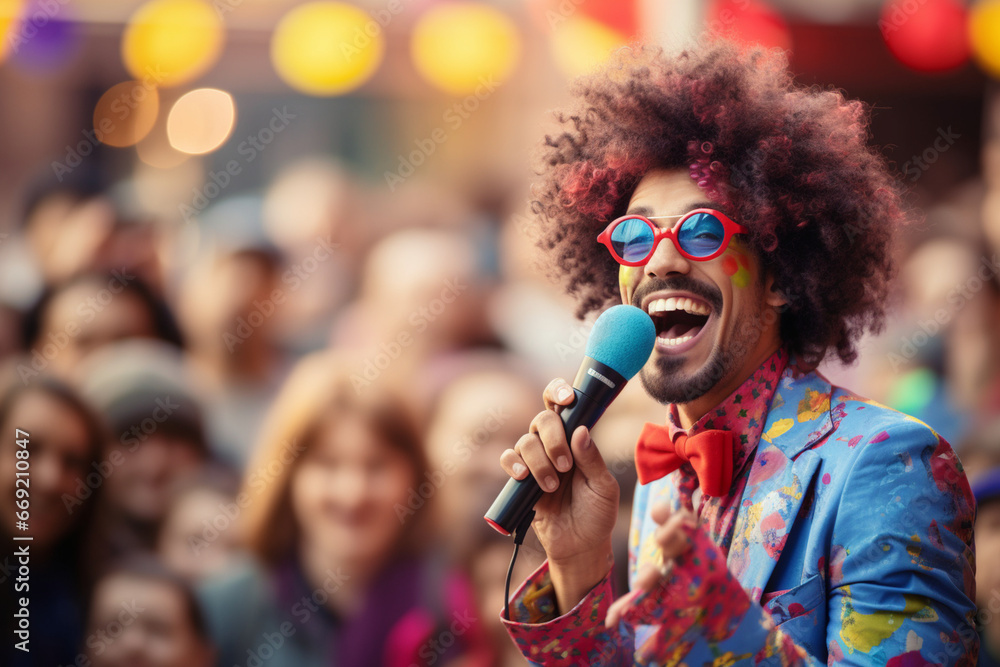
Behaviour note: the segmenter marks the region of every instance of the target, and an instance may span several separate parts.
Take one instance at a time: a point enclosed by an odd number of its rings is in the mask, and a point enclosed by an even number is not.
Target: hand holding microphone
[[[563,380],[553,380],[543,393],[547,409],[533,418],[528,433],[502,455],[501,464],[512,478],[486,514],[486,520],[501,532],[509,535],[534,507],[533,529],[546,552],[560,608],[573,604],[606,574],[610,566],[610,537],[618,513],[619,487],[590,436],[590,430],[627,381],[637,373],[650,356],[655,340],[655,327],[646,312],[632,306],[620,305],[605,311],[594,324],[582,365],[572,388]]]

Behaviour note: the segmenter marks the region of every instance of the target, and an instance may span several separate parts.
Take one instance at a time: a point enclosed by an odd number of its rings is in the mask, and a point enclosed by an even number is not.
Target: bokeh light
[[[264,200],[263,221],[268,234],[282,247],[293,247],[310,243],[319,235],[328,232],[336,222],[339,214],[349,206],[350,194],[349,179],[346,171],[329,159],[313,157],[303,159],[288,166],[282,176],[273,183],[267,192]]]
[[[297,7],[284,16],[276,27],[271,44],[271,57],[275,70],[286,83],[300,92],[317,96],[329,96],[343,94],[359,87],[373,75],[381,62],[385,48],[382,28],[368,14],[354,6],[339,2],[312,2]]]
[[[148,134],[136,144],[135,148],[137,156],[144,165],[158,169],[171,169],[188,161],[192,156],[174,149],[170,144],[167,134],[167,122],[169,111],[178,98],[186,92],[175,89],[159,89],[160,106],[163,111],[159,114],[154,125]]]
[[[190,154],[203,154],[215,150],[229,137],[235,124],[236,109],[232,96],[224,91],[210,88],[192,90],[178,99],[170,110],[166,127],[170,145],[176,150]]]
[[[966,27],[968,18],[964,5],[956,0],[928,0],[914,8],[911,0],[890,0],[883,7],[879,24],[884,39],[891,53],[903,64],[918,71],[929,72],[946,71],[960,66],[968,60],[970,51],[969,38]]]
[[[94,129],[99,140],[110,146],[123,147],[134,145],[146,136],[155,124],[159,110],[159,96],[156,88],[141,81],[130,80],[114,85],[102,95],[95,107],[93,118]]]
[[[124,32],[122,44],[122,55],[125,66],[134,78],[153,81],[162,86],[172,86],[188,82],[196,78],[213,66],[220,55],[224,39],[224,28],[221,18],[211,4],[197,0],[154,0],[139,8],[131,17]]]
[[[629,39],[627,35],[589,17],[577,13],[565,19],[553,33],[551,44],[552,54],[557,66],[566,76],[571,78],[592,72],[608,59],[612,51],[628,43]]]
[[[136,151],[139,158],[145,165],[159,169],[171,169],[187,161],[190,155],[176,150],[170,145],[166,130],[166,122],[157,124],[149,134],[136,145]]]
[[[23,3],[22,0],[0,0],[0,62],[3,62],[10,51],[13,42],[12,38],[19,25],[19,17]]]
[[[1000,0],[985,0],[972,7],[969,22],[969,34],[973,53],[976,60],[983,69],[993,76],[1000,77]]]
[[[81,45],[81,36],[80,25],[72,20],[72,8],[68,7],[60,10],[57,18],[52,15],[51,7],[40,0],[36,0],[27,5],[22,11],[22,17],[16,32],[7,38],[10,43],[12,62],[25,69],[38,72],[54,72],[70,62]]]
[[[707,27],[710,33],[724,37],[750,47],[759,46],[766,48],[780,48],[786,50],[793,48],[787,23],[781,14],[760,0],[712,0],[706,14]]]
[[[471,93],[488,80],[503,82],[517,63],[520,50],[520,42],[516,27],[506,15],[496,9],[476,3],[455,3],[437,6],[426,12],[414,27],[411,45],[411,52],[415,68],[428,82],[453,95],[465,95]]]

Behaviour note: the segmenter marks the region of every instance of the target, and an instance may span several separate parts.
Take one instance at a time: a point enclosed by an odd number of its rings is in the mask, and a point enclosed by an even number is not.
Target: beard
[[[760,327],[754,324],[760,322],[760,313],[745,312],[736,316],[730,328],[729,340],[726,345],[715,344],[706,362],[694,374],[683,374],[681,370],[685,362],[684,358],[662,355],[657,356],[652,367],[649,363],[640,370],[640,379],[647,393],[661,404],[683,404],[699,398],[707,393],[720,382],[739,370],[744,360],[756,346],[762,334]],[[728,337],[722,331],[722,338]]]
[[[640,372],[640,379],[647,393],[661,404],[678,404],[690,402],[704,395],[723,379],[729,376],[739,368],[745,352],[749,352],[749,346],[744,350],[742,344],[726,348],[714,347],[707,362],[693,374],[682,375],[680,370],[684,363],[683,359],[661,356],[655,360],[655,371],[646,366]]]

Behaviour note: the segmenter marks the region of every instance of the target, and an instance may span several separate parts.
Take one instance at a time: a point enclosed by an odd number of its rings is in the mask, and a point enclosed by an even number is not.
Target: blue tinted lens
[[[611,232],[611,242],[615,251],[620,257],[629,262],[640,262],[648,256],[652,248],[654,237],[652,229],[642,219],[631,218],[620,222]]]
[[[713,215],[706,213],[698,213],[684,221],[677,233],[678,243],[683,250],[694,257],[706,257],[718,251],[725,237],[725,231],[722,222]]]

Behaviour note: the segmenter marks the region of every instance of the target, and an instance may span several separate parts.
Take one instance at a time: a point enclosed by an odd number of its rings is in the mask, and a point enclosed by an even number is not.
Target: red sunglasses
[[[618,263],[627,266],[643,266],[652,256],[661,240],[669,237],[681,255],[693,261],[706,261],[717,257],[725,251],[733,234],[748,233],[747,228],[733,221],[723,213],[712,209],[699,208],[682,215],[645,217],[637,215],[626,215],[616,219],[597,237],[598,242],[606,246]],[[663,218],[681,218],[672,228],[659,228],[650,220]]]

